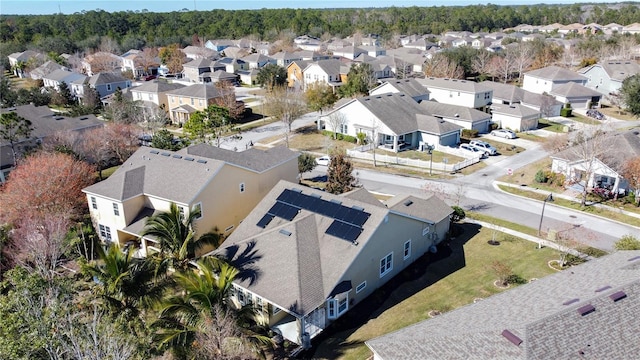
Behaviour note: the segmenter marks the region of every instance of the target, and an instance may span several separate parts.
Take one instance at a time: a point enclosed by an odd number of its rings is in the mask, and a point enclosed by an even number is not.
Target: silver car
[[[481,151],[487,156],[493,155],[497,155],[497,149],[490,144],[483,141],[475,140],[473,140],[468,144],[476,148]]]
[[[513,139],[517,138],[517,135],[513,131],[506,129],[496,129],[498,130],[494,130],[489,133],[493,136],[502,137],[506,139]]]

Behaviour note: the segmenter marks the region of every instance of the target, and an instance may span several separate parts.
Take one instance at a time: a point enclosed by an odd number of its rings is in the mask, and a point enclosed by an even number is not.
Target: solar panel
[[[279,201],[276,202],[268,212],[268,213],[290,221],[296,216],[299,210],[298,208],[292,206]]]
[[[263,228],[263,229],[271,222],[274,217],[273,215],[269,214],[265,214],[260,220],[257,224],[257,226]]]
[[[325,233],[351,242],[355,241],[360,234],[362,230],[361,228],[338,221],[334,221],[327,229]]]

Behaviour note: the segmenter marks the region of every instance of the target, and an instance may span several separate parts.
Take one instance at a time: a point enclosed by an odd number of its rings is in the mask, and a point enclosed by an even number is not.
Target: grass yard
[[[515,145],[499,141],[497,141],[485,138],[482,138],[481,140],[490,144],[497,150],[500,155],[511,156],[519,153],[526,150],[526,149]]]
[[[535,183],[535,174],[538,170],[549,171],[551,170],[551,159],[547,157],[523,167],[514,171],[512,175],[505,175],[499,178],[498,177],[498,181],[522,185],[533,186],[534,182],[536,187],[543,188],[547,184],[541,184]],[[554,186],[554,191],[557,192],[558,188]]]
[[[431,155],[428,154],[428,152],[413,150],[405,150],[397,153],[397,157],[402,158],[414,159],[418,160],[427,161],[431,161]],[[464,158],[455,155],[433,150],[433,162],[442,162],[446,158],[448,163],[453,164],[464,160]],[[379,149],[376,150],[376,154],[391,156],[396,156],[396,153]],[[368,151],[370,153],[372,152]]]
[[[520,132],[518,133],[517,134],[518,138],[520,138],[531,141],[540,142],[544,142],[547,140],[543,137],[539,136],[525,132]]]
[[[443,312],[449,311],[473,302],[477,298],[484,298],[502,291],[493,285],[496,276],[490,267],[494,261],[500,261],[512,267],[513,273],[524,279],[540,278],[556,272],[547,265],[548,261],[559,258],[559,254],[550,248],[537,249],[534,243],[519,239],[499,232],[496,238],[501,244],[494,247],[486,243],[494,237],[493,231],[474,224],[461,224],[464,233],[451,242],[450,256],[438,259],[436,254],[429,254],[417,261],[410,267],[349,312],[335,324],[334,332],[327,336],[317,346],[313,359],[367,359],[371,354],[363,341],[388,333],[429,318],[428,313],[432,310]],[[366,305],[373,303],[377,305],[373,308],[367,310]]]
[[[568,126],[543,118],[539,119],[539,123],[538,128],[553,132],[560,133],[566,133],[565,128]],[[517,135],[520,137],[520,134]]]
[[[578,114],[574,113],[573,113],[571,117],[568,119],[575,121],[590,125],[597,125],[601,124],[601,122],[595,119]]]
[[[612,107],[604,106],[599,109],[598,110],[606,116],[608,117],[612,117],[617,119],[629,121],[635,121],[639,119],[632,114],[618,107]]]

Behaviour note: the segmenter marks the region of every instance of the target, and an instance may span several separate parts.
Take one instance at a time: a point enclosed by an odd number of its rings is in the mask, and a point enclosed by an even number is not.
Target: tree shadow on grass
[[[374,319],[387,310],[426,288],[460,269],[464,268],[466,264],[463,245],[479,233],[481,226],[470,223],[452,224],[452,232],[455,237],[438,245],[438,253],[427,253],[421,257],[361,302],[352,307],[346,314],[333,323],[312,341],[314,347],[302,355],[303,359],[322,358],[335,359],[345,354],[345,351],[362,345],[361,341],[346,341],[353,333],[370,320]]]

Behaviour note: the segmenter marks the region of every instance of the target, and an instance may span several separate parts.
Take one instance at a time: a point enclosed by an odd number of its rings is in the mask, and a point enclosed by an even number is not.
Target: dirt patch
[[[498,280],[495,280],[493,284],[498,288],[502,289],[506,289],[510,287],[510,284],[508,283],[506,283],[506,286],[502,281]]]

